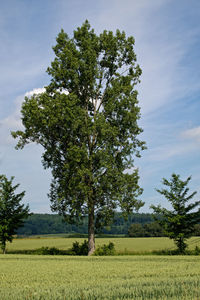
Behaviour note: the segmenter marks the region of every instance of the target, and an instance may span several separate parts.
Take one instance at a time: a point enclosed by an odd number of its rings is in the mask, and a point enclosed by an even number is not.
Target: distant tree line
[[[64,222],[62,217],[56,214],[32,214],[24,223],[23,227],[19,228],[18,233],[20,235],[30,235],[47,234],[70,233],[74,233],[87,234],[88,230],[87,217],[84,218],[82,224],[77,225]],[[125,221],[121,213],[116,213],[113,223],[109,226],[103,227],[101,231],[98,231],[98,233],[111,234],[128,234],[128,230],[132,223],[136,223],[145,224],[153,222],[153,218],[151,214],[145,213],[141,214],[137,213],[129,215],[128,219]]]
[[[131,237],[161,237],[166,236],[162,228],[158,223],[154,222],[145,224],[135,223],[131,224],[131,225],[128,230],[128,235]]]
[[[156,223],[154,221],[152,214],[146,213],[139,213],[131,214],[126,221],[123,218],[121,213],[117,213],[112,224],[109,226],[105,227],[100,231],[98,233],[117,235],[118,234],[127,235],[131,237],[154,237],[165,236],[165,235],[161,227]],[[17,234],[29,236],[29,235],[52,234],[57,234],[61,233],[72,234],[76,233],[83,234],[87,234],[88,231],[87,218],[84,219],[82,224],[78,225],[72,224],[67,223],[63,221],[62,217],[56,214],[33,214],[24,222],[24,226],[18,229]],[[200,236],[200,223],[195,226],[194,236]]]

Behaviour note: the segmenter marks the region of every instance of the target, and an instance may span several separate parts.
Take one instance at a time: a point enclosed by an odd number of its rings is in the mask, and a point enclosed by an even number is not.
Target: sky
[[[24,203],[29,203],[32,212],[43,213],[50,213],[50,201],[47,196],[51,180],[51,170],[44,170],[41,163],[42,147],[34,144],[29,144],[22,150],[15,150],[16,141],[11,136],[9,132],[21,128],[20,109],[25,96],[41,91],[43,87],[49,84],[50,78],[45,71],[55,57],[51,47],[56,44],[56,38],[62,27],[68,35],[72,36],[73,31],[87,19],[98,35],[105,29],[115,31],[117,29],[124,30],[128,36],[135,36],[135,50],[138,62],[142,70],[141,82],[137,88],[139,95],[139,104],[141,108],[141,118],[139,122],[144,131],[139,138],[146,141],[148,149],[142,152],[142,157],[135,160],[135,165],[139,168],[140,180],[140,185],[144,190],[141,200],[146,203],[140,212],[151,212],[150,205],[160,204],[168,209],[169,204],[156,192],[155,188],[162,188],[161,181],[163,177],[169,179],[172,173],[180,174],[181,178],[185,180],[188,176],[193,175],[189,186],[192,191],[198,191],[195,200],[200,199],[200,51],[200,0],[194,0],[111,0],[107,1],[103,0],[96,1],[90,0],[9,0],[0,2],[0,150],[0,174],[4,174],[8,177],[15,176],[15,183],[21,183],[18,192],[25,189]]]

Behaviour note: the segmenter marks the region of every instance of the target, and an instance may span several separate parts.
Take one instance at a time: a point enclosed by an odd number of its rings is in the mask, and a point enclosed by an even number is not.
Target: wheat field
[[[125,256],[103,257],[38,256],[36,255],[4,255],[0,254],[0,299],[5,300],[20,300],[24,299],[45,300],[53,299],[58,300],[100,299],[111,299],[115,300],[120,299],[182,299],[180,300],[200,299],[200,260],[198,256]]]

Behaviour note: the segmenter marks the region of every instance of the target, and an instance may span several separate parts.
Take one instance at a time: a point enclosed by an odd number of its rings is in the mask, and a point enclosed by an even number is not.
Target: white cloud
[[[13,113],[8,116],[0,121],[0,157],[1,173],[5,174],[9,177],[14,175],[17,183],[20,182],[20,188],[26,191],[26,194],[24,198],[24,202],[30,204],[31,211],[38,212],[50,212],[49,204],[49,200],[47,198],[47,193],[49,189],[50,179],[51,178],[50,171],[44,170],[41,163],[42,147],[33,144],[27,145],[23,151],[16,151],[15,149],[16,141],[12,137],[10,133],[12,131],[19,130],[23,129],[20,110],[21,110],[21,106],[25,96],[31,97],[34,94],[36,94],[44,92],[44,88],[38,88],[28,92],[18,97],[17,98],[14,103],[15,107]]]
[[[164,161],[166,164],[167,160],[174,158],[178,156],[180,157],[187,154],[195,149],[194,145],[189,143],[174,143],[170,145],[166,144],[155,148],[150,151],[149,158],[152,161]]]
[[[193,140],[194,142],[198,142],[199,144],[200,140],[200,126],[196,127],[191,129],[185,130],[182,134],[183,137]]]
[[[30,97],[34,95],[35,94],[39,94],[45,92],[45,88],[44,87],[42,88],[36,88],[32,90],[25,93],[25,94],[18,97],[16,99],[14,102],[14,106],[15,108],[14,112],[5,118],[1,120],[0,121],[0,137],[1,135],[0,145],[1,147],[5,147],[10,144],[15,144],[16,142],[12,137],[10,133],[12,131],[18,130],[22,130],[23,129],[23,125],[21,121],[21,109],[22,103],[25,97]],[[62,93],[68,95],[68,91],[62,90]],[[0,151],[2,151],[1,148]]]
[[[162,161],[166,163],[173,160],[177,158],[183,158],[192,153],[197,153],[194,151],[198,151],[199,147],[200,139],[200,126],[190,129],[183,131],[175,126],[171,128],[169,123],[169,127],[170,129],[168,133],[164,126],[158,129],[160,130],[159,132],[157,128],[157,137],[158,141],[156,143],[156,140],[152,141],[150,146],[146,153],[144,153],[144,156],[147,156],[150,161],[154,162],[158,162]]]
[[[25,93],[26,98],[27,97],[30,97],[34,95],[34,94],[38,94],[43,93],[47,90],[43,87],[44,88],[36,88],[30,91]]]
[[[21,104],[23,100],[23,96],[21,96],[17,98],[14,104],[15,106],[15,111],[4,119],[0,120],[0,133],[1,137],[0,146],[6,147],[9,143],[10,144],[14,142],[14,138],[13,140],[10,133],[12,130],[21,130],[23,127],[20,117],[20,114]]]
[[[10,133],[12,131],[18,130],[22,130],[23,128],[23,126],[21,120],[21,115],[20,110],[21,112],[21,106],[25,96],[29,97],[35,94],[43,93],[45,90],[45,88],[37,88],[30,91],[25,93],[25,94],[18,97],[17,98],[14,103],[15,108],[14,112],[5,118],[1,120],[0,121],[0,136],[1,134],[0,146],[5,148],[6,146],[10,144],[14,144],[15,142]]]

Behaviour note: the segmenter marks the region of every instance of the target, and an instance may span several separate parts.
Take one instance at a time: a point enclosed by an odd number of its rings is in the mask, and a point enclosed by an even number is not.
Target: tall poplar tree
[[[136,63],[136,56],[134,50],[134,37],[126,37],[125,33],[117,30],[115,35],[110,31],[105,31],[97,36],[86,20],[81,27],[75,30],[71,39],[62,29],[56,38],[57,44],[53,48],[56,57],[46,72],[51,76],[51,81],[43,93],[25,99],[22,105],[22,120],[25,130],[12,133],[13,137],[20,137],[16,148],[23,148],[28,142],[35,142],[42,145],[44,149],[42,160],[45,168],[51,168],[53,177],[49,195],[52,203],[51,207],[53,211],[57,211],[69,221],[79,220],[83,216],[88,216],[88,243],[89,255],[95,251],[95,228],[100,227],[110,221],[116,208],[120,207],[124,215],[135,209],[139,209],[143,204],[138,198],[143,191],[138,184],[139,177],[138,172],[134,165],[134,158],[140,156],[140,150],[145,149],[145,143],[139,140],[138,136],[142,131],[137,122],[140,117],[140,109],[138,105],[136,86],[142,71]]]

